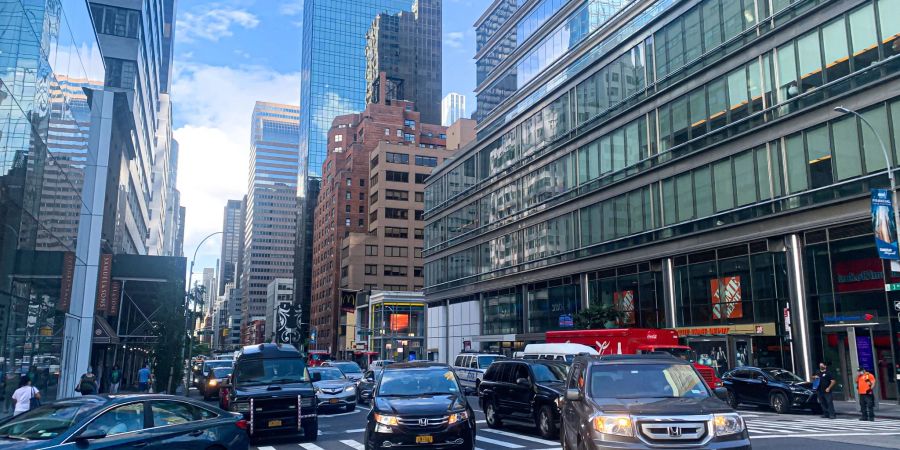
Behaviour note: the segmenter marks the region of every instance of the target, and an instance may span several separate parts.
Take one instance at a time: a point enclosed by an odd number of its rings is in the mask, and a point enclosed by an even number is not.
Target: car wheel
[[[729,406],[734,409],[737,409],[739,405],[739,401],[737,396],[733,391],[729,390],[728,389],[726,397],[726,401]]]
[[[770,395],[770,406],[775,412],[779,414],[783,414],[789,412],[790,408],[787,398],[783,393],[777,392]]]
[[[318,438],[318,427],[316,423],[312,425],[307,425],[303,426],[304,436],[305,440],[310,441],[316,441]]]
[[[485,411],[484,410],[487,425],[491,428],[498,428],[502,426],[501,420],[492,401],[488,401],[486,404]]]
[[[539,411],[537,419],[538,429],[541,436],[546,439],[556,439],[558,431],[554,419],[554,414],[549,405],[543,405]]]

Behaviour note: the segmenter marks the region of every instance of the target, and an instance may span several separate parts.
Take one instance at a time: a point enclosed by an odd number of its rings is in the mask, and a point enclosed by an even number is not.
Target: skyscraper
[[[441,124],[448,127],[461,118],[466,118],[466,97],[463,95],[455,92],[451,92],[442,99],[441,106]]]
[[[366,104],[378,103],[383,98],[387,100],[403,100],[413,102],[420,113],[423,122],[437,124],[440,119],[440,98],[442,86],[442,57],[441,40],[442,0],[415,0],[410,11],[378,14],[367,34],[366,57]],[[388,74],[383,86],[381,76],[382,72]]]
[[[226,284],[235,282],[235,274],[237,269],[238,257],[242,244],[242,229],[241,200],[228,200],[224,209],[222,245],[219,263],[218,296],[225,295],[225,288]]]
[[[250,169],[244,223],[244,250],[241,279],[243,337],[247,337],[247,326],[253,320],[264,320],[268,283],[276,278],[289,278],[293,276],[294,251],[298,204],[297,200],[298,156],[297,150],[299,117],[299,109],[295,106],[264,102],[257,102],[252,115]]]

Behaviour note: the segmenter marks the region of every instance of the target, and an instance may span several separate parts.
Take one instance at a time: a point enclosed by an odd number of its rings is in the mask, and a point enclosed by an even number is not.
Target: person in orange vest
[[[857,390],[861,407],[861,416],[860,421],[874,421],[874,405],[875,399],[873,390],[876,380],[873,374],[869,372],[863,367],[859,367],[857,381]]]

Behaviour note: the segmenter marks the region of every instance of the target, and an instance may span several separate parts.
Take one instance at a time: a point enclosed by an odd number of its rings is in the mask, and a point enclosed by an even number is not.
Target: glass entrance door
[[[757,364],[751,360],[751,355],[753,355],[752,342],[751,337],[741,336],[736,336],[731,338],[731,350],[730,355],[732,355],[733,359],[731,363],[735,367],[754,365]]]
[[[852,388],[850,354],[848,335],[846,329],[836,328],[830,328],[823,332],[823,349],[824,361],[829,364],[829,370],[837,383],[833,391],[835,399],[848,399]],[[818,373],[818,365],[819,361],[815,361],[814,370]]]
[[[693,349],[697,354],[697,363],[711,367],[715,370],[717,376],[721,377],[729,368],[727,352],[728,346],[728,339],[725,337],[717,337],[713,338],[688,338],[687,345]]]

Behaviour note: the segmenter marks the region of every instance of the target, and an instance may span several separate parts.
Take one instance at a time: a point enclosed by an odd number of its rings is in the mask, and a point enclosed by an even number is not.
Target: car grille
[[[404,428],[416,431],[432,431],[442,429],[448,424],[449,419],[446,415],[441,417],[404,418],[399,418],[398,421],[400,426]]]
[[[700,374],[709,387],[712,388],[718,387],[716,385],[716,378],[715,371],[711,368],[707,366],[694,366]]]
[[[345,389],[341,388],[320,388],[321,392],[327,394],[331,395],[340,394]]]
[[[706,416],[692,416],[683,418],[663,417],[635,417],[636,426],[640,439],[649,444],[698,444],[706,442],[710,435],[709,428],[710,418]]]

